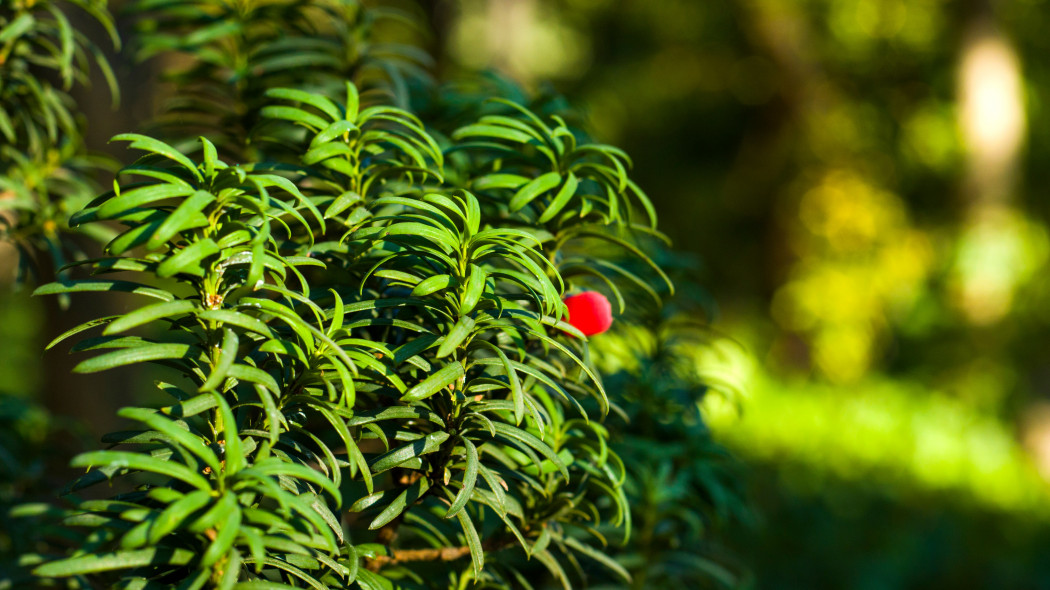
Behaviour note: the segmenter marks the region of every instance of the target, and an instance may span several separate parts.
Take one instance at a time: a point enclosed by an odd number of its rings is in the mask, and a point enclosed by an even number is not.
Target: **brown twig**
[[[453,561],[469,555],[470,551],[469,547],[463,546],[447,547],[424,549],[395,550],[391,556],[380,556],[370,559],[366,567],[370,570],[375,571],[386,565],[394,565],[399,563],[419,561]]]
[[[395,565],[400,563],[422,561],[453,561],[470,555],[470,548],[466,546],[456,546],[454,547],[446,547],[422,549],[412,549],[394,550],[390,556],[377,556],[366,560],[365,568],[371,571],[377,571],[384,566]],[[483,550],[487,552],[501,550],[510,546],[511,541],[487,541],[483,543]]]

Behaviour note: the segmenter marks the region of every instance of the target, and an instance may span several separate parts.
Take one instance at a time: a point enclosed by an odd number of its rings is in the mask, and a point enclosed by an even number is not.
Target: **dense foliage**
[[[55,1],[18,1],[0,5],[0,136],[0,200],[4,205],[0,215],[0,237],[16,246],[23,260],[18,269],[21,276],[35,268],[29,261],[38,256],[49,256],[56,268],[65,264],[68,251],[78,252],[74,241],[59,238],[68,231],[67,218],[100,191],[92,175],[106,163],[88,155],[83,140],[83,118],[78,115],[69,92],[74,84],[87,84],[91,78],[92,66],[96,66],[109,84],[114,101],[118,98],[114,77],[99,47],[73,26],[63,10]],[[116,30],[103,0],[76,0],[70,3],[86,13],[104,27],[114,45],[120,45]],[[94,228],[82,230],[89,234],[105,234],[105,230]]]
[[[658,340],[699,333],[694,325],[666,328],[655,310],[674,287],[647,252],[661,251],[653,206],[628,173],[632,162],[624,151],[592,141],[557,115],[538,114],[518,101],[431,88],[425,52],[403,41],[419,34],[411,14],[340,0],[172,3],[141,0],[129,6],[138,31],[132,44],[140,58],[177,56],[180,66],[165,76],[176,90],[149,134],[126,133],[113,137],[137,152],[104,193],[95,187],[91,170],[80,165],[83,128],[66,99],[25,106],[23,89],[0,95],[0,113],[6,113],[3,185],[36,188],[13,208],[4,237],[21,245],[26,268],[43,247],[75,256],[37,295],[128,297],[135,304],[70,328],[47,347],[75,338],[72,353],[90,353],[73,370],[86,374],[150,363],[167,404],[119,410],[131,428],[105,436],[106,449],[79,454],[71,464],[87,471],[64,491],[62,507],[33,504],[14,508],[4,526],[40,525],[33,538],[17,542],[17,565],[2,583],[131,588],[539,587],[549,579],[566,588],[590,578],[637,585],[689,575],[696,583],[732,584],[735,576],[696,545],[707,536],[703,505],[727,518],[740,509],[730,477],[691,454],[702,447],[721,463],[696,413],[705,385],[676,371],[664,345],[644,356],[628,345],[620,364],[594,359],[587,338],[568,318],[563,297],[589,289],[607,293],[617,311],[652,327]],[[67,81],[88,76],[86,56],[99,51],[68,25],[60,9],[40,1],[0,11],[0,41],[26,62],[5,62],[31,90],[52,65]],[[102,253],[84,255],[55,234],[64,227],[98,239]],[[654,420],[676,425],[665,433],[666,461],[650,463],[644,446],[656,436]],[[413,94],[425,96],[431,116],[426,122],[410,111]],[[103,3],[75,3],[109,26]],[[631,502],[645,507],[633,533]],[[666,482],[677,482],[673,495],[660,496]],[[613,375],[609,390],[598,367]],[[71,151],[56,161],[55,145]]]

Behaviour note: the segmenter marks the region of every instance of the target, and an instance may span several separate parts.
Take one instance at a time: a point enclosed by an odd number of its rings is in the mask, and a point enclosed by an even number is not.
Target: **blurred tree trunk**
[[[419,0],[427,18],[427,22],[430,26],[434,36],[427,51],[436,59],[436,76],[441,80],[448,67],[448,52],[450,28],[454,18],[454,2],[450,0]]]
[[[80,10],[71,10],[68,15],[75,29],[84,32],[103,49],[116,75],[121,94],[117,108],[98,70],[93,71],[91,87],[76,86],[72,93],[87,123],[85,142],[89,152],[106,153],[122,161],[127,159],[127,151],[122,144],[108,144],[109,138],[119,133],[141,129],[141,123],[154,115],[155,71],[149,64],[134,64],[126,52],[112,48],[103,29]],[[82,353],[70,355],[67,350],[78,338],[73,338],[50,351],[42,352],[44,369],[41,400],[52,413],[80,420],[96,440],[102,433],[114,430],[118,421],[115,415],[116,408],[136,403],[143,392],[129,387],[140,371],[109,371],[88,375],[72,373],[73,367],[86,357]],[[69,309],[61,309],[57,297],[41,297],[45,310],[45,322],[41,339],[43,344],[69,329],[85,321],[129,310],[132,298],[81,294],[72,297]],[[82,241],[81,245],[93,256],[100,255],[99,246]],[[41,282],[53,280],[55,269],[48,267],[41,274]],[[104,188],[112,182],[112,176],[105,172],[97,179]],[[127,27],[121,26],[121,35],[126,49],[131,38]],[[117,16],[123,2],[110,0],[109,9]]]

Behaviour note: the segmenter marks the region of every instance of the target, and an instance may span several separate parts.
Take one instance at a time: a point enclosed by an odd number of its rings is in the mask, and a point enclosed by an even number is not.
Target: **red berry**
[[[610,303],[606,297],[600,293],[592,291],[587,291],[565,298],[564,302],[568,309],[568,322],[587,336],[598,334],[607,331],[612,324],[612,312]]]

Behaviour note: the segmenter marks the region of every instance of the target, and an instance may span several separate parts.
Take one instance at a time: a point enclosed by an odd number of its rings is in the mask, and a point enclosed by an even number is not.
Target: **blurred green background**
[[[721,392],[706,398],[704,411],[714,436],[743,461],[755,519],[724,538],[758,588],[1050,588],[1050,361],[1050,237],[1050,111],[1050,3],[1038,0],[433,0],[422,4],[434,24],[439,77],[448,79],[486,68],[506,73],[532,89],[554,88],[583,110],[597,139],[624,148],[634,159],[634,177],[659,207],[661,229],[701,263],[692,278],[705,287],[716,345],[697,351],[695,362]],[[55,334],[52,304],[5,292],[0,303],[0,390],[43,400],[57,413],[84,417],[92,434],[113,428],[112,408],[79,394],[101,386],[115,389],[117,407],[133,394],[118,383],[72,379],[64,350],[41,355],[45,334]],[[159,100],[136,65],[117,65],[129,94],[120,113],[108,114],[106,99],[86,103],[96,144],[149,118]]]

